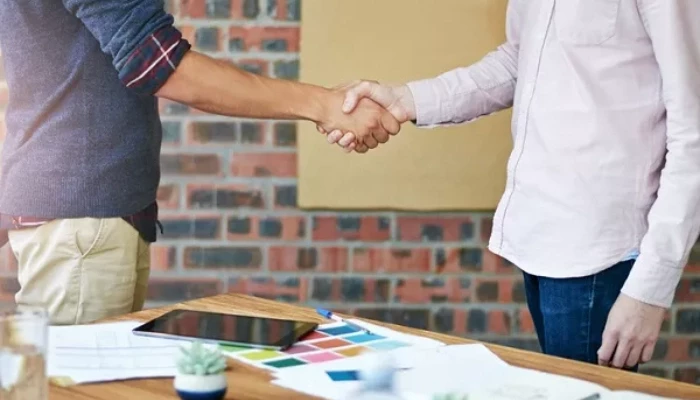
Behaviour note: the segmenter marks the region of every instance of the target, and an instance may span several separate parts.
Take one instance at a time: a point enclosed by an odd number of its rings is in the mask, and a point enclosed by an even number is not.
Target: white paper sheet
[[[132,334],[132,329],[138,326],[140,322],[120,322],[104,324],[69,326],[53,326],[49,328],[48,374],[50,378],[58,378],[73,384],[129,379],[133,378],[170,377],[176,374],[176,361],[183,341],[143,337]]]
[[[372,333],[384,336],[388,338],[402,340],[412,344],[413,346],[423,348],[433,348],[443,346],[446,344],[436,340],[416,335],[408,334],[378,325],[355,319],[350,319],[347,321],[366,329]]]
[[[388,352],[394,359],[396,368],[400,369],[396,374],[396,385],[398,393],[405,398],[421,398],[431,399],[433,394],[457,391],[464,392],[489,382],[494,382],[510,366],[481,344],[471,344],[469,345],[443,346],[430,349],[404,348]],[[276,384],[294,390],[332,400],[346,400],[349,395],[359,390],[361,383],[357,381],[334,382],[326,372],[348,370],[359,371],[370,368],[375,359],[370,355],[356,357],[332,361],[320,364],[313,364],[282,370],[277,375]]]

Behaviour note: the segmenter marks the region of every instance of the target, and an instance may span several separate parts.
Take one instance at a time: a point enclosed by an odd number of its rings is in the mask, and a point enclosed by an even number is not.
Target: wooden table
[[[487,344],[489,348],[505,361],[514,365],[564,375],[597,383],[614,390],[634,390],[664,396],[685,399],[700,399],[700,386],[698,386],[571,361],[507,347]],[[147,320],[174,308],[180,308],[259,316],[295,318],[320,322],[326,322],[310,309],[242,295],[225,294],[217,296],[190,301],[163,308],[147,310],[113,319],[117,320]],[[150,379],[68,387],[50,387],[50,400],[173,400],[177,398],[172,388],[172,379]],[[229,389],[226,399],[247,400],[270,400],[315,399],[268,383],[271,378],[268,372],[246,365],[231,361],[232,367],[228,373]],[[448,344],[475,343],[466,339],[399,326],[371,321],[400,331],[432,338]]]

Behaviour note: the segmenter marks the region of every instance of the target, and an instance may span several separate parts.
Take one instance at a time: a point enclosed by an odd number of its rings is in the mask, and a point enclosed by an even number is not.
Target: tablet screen
[[[208,312],[185,310],[173,310],[134,329],[134,333],[147,334],[157,336],[172,336],[216,342],[268,348],[286,348],[297,342],[299,338],[312,331],[317,327],[316,323],[309,322],[235,315]]]

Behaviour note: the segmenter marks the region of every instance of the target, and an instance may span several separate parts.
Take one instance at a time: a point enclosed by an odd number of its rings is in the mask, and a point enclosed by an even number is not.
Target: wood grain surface
[[[669,397],[685,399],[700,399],[700,386],[693,385],[576,362],[512,348],[487,344],[489,348],[505,361],[514,365],[564,375],[597,383],[614,390],[634,390]],[[174,308],[179,308],[259,316],[292,318],[327,323],[311,309],[237,294],[224,294],[127,315],[111,320],[147,320]],[[178,399],[172,387],[172,379],[146,379],[110,383],[60,387],[52,386],[50,390],[50,400],[173,400]],[[287,390],[269,383],[271,377],[268,372],[231,360],[228,375],[229,387],[226,400],[286,400],[299,399],[307,400],[315,398]],[[374,321],[369,321],[400,331],[432,338],[450,344],[475,343],[466,339]]]

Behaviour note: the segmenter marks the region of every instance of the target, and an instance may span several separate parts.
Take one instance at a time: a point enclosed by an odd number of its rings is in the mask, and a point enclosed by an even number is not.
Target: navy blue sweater
[[[9,102],[6,114],[7,133],[0,163],[0,213],[12,216],[47,218],[118,217],[133,214],[154,202],[160,177],[159,160],[162,134],[155,93],[175,69],[190,46],[173,26],[173,17],[164,12],[163,0],[0,0],[0,45],[9,92]]]

